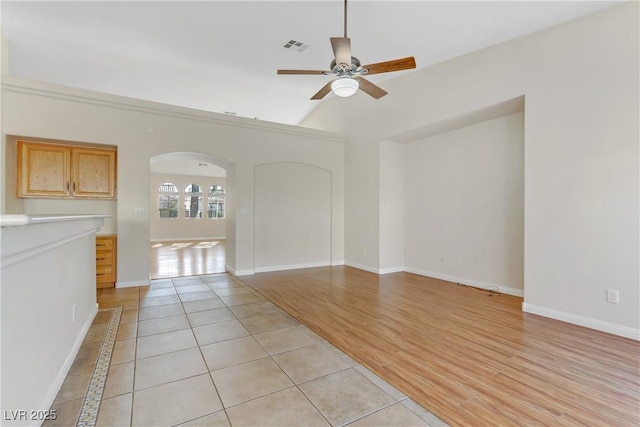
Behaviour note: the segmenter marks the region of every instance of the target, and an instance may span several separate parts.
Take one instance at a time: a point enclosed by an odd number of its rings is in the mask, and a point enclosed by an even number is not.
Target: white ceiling
[[[329,76],[276,76],[277,68],[310,69],[328,69],[332,56],[329,37],[343,34],[343,0],[307,1],[141,1],[1,2],[2,30],[9,44],[9,75],[215,112],[230,112],[240,116],[296,125],[319,103],[308,99],[331,78]],[[616,2],[574,1],[375,1],[353,0],[349,2],[348,33],[352,40],[353,53],[364,65],[413,55],[421,68],[583,15],[611,6]],[[290,38],[311,45],[308,49],[298,52],[282,47]],[[384,88],[384,80],[415,71],[403,71],[368,77]]]

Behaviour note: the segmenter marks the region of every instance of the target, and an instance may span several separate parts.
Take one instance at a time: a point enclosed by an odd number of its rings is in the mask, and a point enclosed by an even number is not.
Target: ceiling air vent
[[[295,40],[290,40],[284,44],[283,48],[294,50],[298,52],[302,52],[303,51],[309,47],[309,45]]]

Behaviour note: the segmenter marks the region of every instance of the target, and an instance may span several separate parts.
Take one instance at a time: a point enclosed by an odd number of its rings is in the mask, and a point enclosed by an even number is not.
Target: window
[[[202,218],[202,194],[201,187],[197,184],[193,183],[186,186],[184,192],[184,200],[185,218]]]
[[[172,183],[168,182],[160,185],[158,192],[158,209],[160,218],[178,218],[178,187]]]
[[[213,185],[208,188],[208,218],[225,218],[224,211],[225,195],[223,187],[218,185]]]

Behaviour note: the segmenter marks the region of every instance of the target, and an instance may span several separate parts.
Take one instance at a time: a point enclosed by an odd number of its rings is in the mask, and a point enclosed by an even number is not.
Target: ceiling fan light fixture
[[[358,90],[359,86],[358,81],[348,76],[340,78],[336,80],[331,84],[331,88],[334,94],[340,97],[347,97],[351,96]]]

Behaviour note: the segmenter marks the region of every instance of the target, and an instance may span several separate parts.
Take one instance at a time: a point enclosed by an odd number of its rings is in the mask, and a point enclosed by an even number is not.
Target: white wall
[[[380,255],[379,251],[380,213],[379,209],[380,177],[379,167],[380,151],[377,145],[366,140],[360,141],[354,136],[350,136],[349,141],[345,149],[345,161],[348,166],[345,171],[346,178],[345,187],[345,241],[344,248],[345,264],[351,266],[374,272],[379,272],[378,264]]]
[[[265,271],[331,265],[331,198],[332,176],[331,172],[317,167],[304,164],[277,162],[255,166],[255,271]]]
[[[525,95],[525,213],[524,288],[525,310],[636,338],[640,335],[639,202],[639,44],[639,2],[626,2],[600,12],[386,81],[381,84],[390,94],[376,101],[359,93],[348,99],[327,99],[304,121],[302,125],[346,132],[349,136],[346,154],[365,145],[378,146],[381,141],[455,117]],[[367,193],[347,192],[357,198],[349,200],[345,214],[349,224],[379,216],[379,202]],[[363,156],[357,166],[366,176],[377,177],[380,162]],[[347,231],[347,251],[364,246],[372,237]],[[607,288],[620,290],[621,304],[606,303]],[[349,173],[346,188],[352,187]],[[369,259],[371,269],[379,268]],[[360,206],[369,207],[365,215]]]
[[[226,232],[228,247],[227,260],[229,269],[239,274],[252,274],[254,269],[254,165],[282,161],[306,163],[331,171],[333,179],[331,199],[331,231],[332,257],[338,261],[343,259],[344,159],[344,138],[336,134],[193,110],[34,82],[5,78],[2,87],[2,144],[6,145],[4,136],[8,134],[108,144],[118,146],[118,191],[117,214],[118,252],[118,287],[149,283],[149,259],[150,221],[148,208],[150,189],[150,157],[178,151],[206,154],[226,161],[228,187],[233,195],[228,203],[237,205],[231,209],[233,233]],[[9,201],[4,188],[3,200]]]
[[[488,121],[406,144],[404,153],[405,177],[405,266],[408,271],[465,284],[486,287],[521,296],[523,292],[524,224],[523,113],[516,114]]]
[[[414,197],[411,193],[406,193],[404,178],[405,171],[404,144],[394,142],[382,141],[380,145],[380,222],[379,267],[380,273],[403,271],[405,263],[404,243],[405,227],[405,197]]]
[[[226,233],[226,218],[207,218],[206,204],[208,187],[212,185],[220,185],[226,190],[226,179],[221,177],[215,177],[168,174],[151,174],[150,179],[149,213],[150,227],[150,241],[190,239],[225,239]],[[170,182],[176,185],[179,191],[178,210],[178,218],[160,218],[157,210],[158,202],[158,189],[161,183]],[[184,218],[184,188],[188,185],[194,183],[198,184],[202,187],[204,204],[202,218]]]
[[[2,228],[1,293],[2,403],[3,425],[40,425],[41,421],[31,418],[31,411],[49,410],[72,364],[97,311],[95,280],[95,234],[102,224],[102,217]],[[11,420],[10,411],[27,410],[22,421]]]

